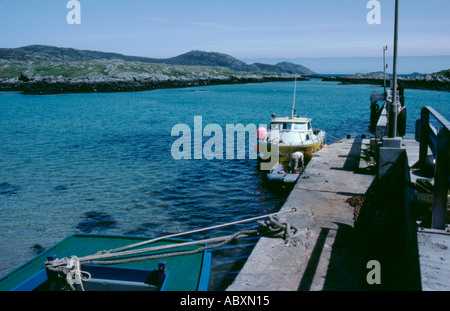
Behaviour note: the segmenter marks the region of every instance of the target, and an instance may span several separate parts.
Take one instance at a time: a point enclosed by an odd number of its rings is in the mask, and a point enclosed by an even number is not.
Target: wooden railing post
[[[425,162],[428,152],[429,129],[429,111],[427,107],[423,107],[421,111],[421,115],[420,138],[419,160],[420,167],[424,167]]]
[[[434,185],[433,190],[433,201],[431,225],[432,229],[442,230],[446,229],[447,215],[448,193],[450,182],[450,122],[447,120],[438,112],[431,107],[423,107],[421,111],[421,119],[416,121],[420,123],[420,135],[415,135],[420,137],[419,164],[421,168],[425,168],[425,163],[429,147],[431,150],[435,160]],[[441,124],[436,130],[430,123],[430,114]],[[416,130],[419,129],[417,125]]]

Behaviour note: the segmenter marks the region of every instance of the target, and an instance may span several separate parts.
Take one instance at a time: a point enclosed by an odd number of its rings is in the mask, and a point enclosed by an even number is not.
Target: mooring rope
[[[209,239],[210,241],[221,242],[213,245],[209,245],[207,244],[203,247],[190,250],[180,251],[173,252],[147,256],[129,258],[116,260],[100,261],[86,261],[81,264],[97,264],[102,265],[119,264],[132,262],[149,260],[154,259],[159,259],[177,256],[188,255],[199,253],[208,250],[221,247],[227,244],[233,240],[241,236],[245,236],[244,237],[258,234],[258,230],[249,230],[247,231],[241,231],[234,234],[230,236],[212,239]],[[200,244],[205,244],[198,240],[195,244],[194,242],[185,244],[182,246]],[[204,242],[209,240],[203,240]]]
[[[326,132],[324,133],[332,139],[336,141],[340,141],[341,139],[331,136],[328,132]]]
[[[272,216],[276,216],[288,213],[296,212],[296,208],[292,208],[291,210],[260,216],[255,217],[238,221],[227,223],[205,228],[193,230],[191,231],[174,234],[169,235],[153,239],[122,247],[106,251],[101,251],[96,254],[107,254],[121,251],[134,248],[156,242],[161,240],[166,239],[202,232],[221,228],[229,226],[267,218]]]
[[[274,226],[278,225],[274,223],[274,221],[278,215],[295,212],[295,208],[288,211],[271,214],[233,222],[196,230],[175,234],[153,239],[107,251],[101,251],[96,254],[78,258],[82,262],[91,261],[95,260],[113,258],[135,255],[143,253],[187,246],[208,243],[214,243],[220,241],[227,240],[229,237],[222,237],[204,240],[160,246],[159,247],[143,248],[132,250],[134,248],[156,242],[161,240],[180,236],[224,227],[266,218],[270,218],[273,225]],[[53,267],[67,264],[67,257],[47,263]],[[241,232],[236,233],[230,237],[236,236],[232,239],[244,234]],[[280,223],[278,223],[282,230],[286,230],[286,226]],[[266,230],[265,233],[267,234],[270,232]],[[131,249],[128,251],[125,249]],[[257,222],[261,225],[261,223]]]
[[[241,236],[246,236],[258,234],[258,230],[249,230],[245,231],[241,231],[229,236],[213,238],[182,243],[171,244],[153,247],[127,251],[111,254],[99,254],[82,257],[77,259],[83,264],[115,264],[136,261],[140,261],[184,255],[203,251],[209,249],[220,247]],[[141,257],[129,258],[118,261],[98,261],[101,259],[111,259],[121,257],[133,256],[140,254],[165,250],[176,248],[187,247],[197,245],[202,245],[216,243],[221,242],[215,245],[208,245],[203,248],[199,248],[192,250],[174,252]],[[67,258],[55,260],[47,263],[48,267],[54,267],[66,265],[69,259]]]
[[[175,256],[190,255],[221,247],[240,237],[246,237],[260,234],[267,237],[282,238],[287,246],[296,246],[302,242],[298,235],[299,231],[286,220],[281,220],[276,216],[297,211],[294,208],[288,211],[272,214],[215,226],[172,235],[154,239],[115,249],[108,251],[103,251],[96,254],[79,258],[75,256],[59,259],[46,263],[46,268],[53,271],[62,272],[66,277],[67,282],[73,290],[75,284],[80,284],[82,291],[83,289],[82,281],[87,281],[91,277],[88,273],[81,271],[80,267],[87,264],[106,265],[112,265],[146,260],[166,258]],[[240,231],[232,235],[187,242],[135,249],[134,248],[152,243],[163,239],[205,231],[264,218],[269,218],[265,221],[257,221],[260,227],[256,230],[246,230]],[[195,245],[205,245],[198,248],[187,250],[176,251],[150,255],[137,256],[135,255],[184,247],[189,247]]]

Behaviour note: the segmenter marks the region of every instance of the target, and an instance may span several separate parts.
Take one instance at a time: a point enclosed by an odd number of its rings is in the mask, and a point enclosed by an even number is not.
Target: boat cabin
[[[291,146],[302,146],[312,144],[314,143],[316,139],[315,134],[312,128],[311,123],[311,119],[307,118],[303,118],[297,117],[293,118],[289,118],[272,118],[270,125],[270,132],[268,136],[268,141],[278,141],[281,147],[284,144]]]
[[[271,126],[270,128],[273,132],[274,130],[285,131],[311,131],[312,129],[311,123],[311,119],[303,118],[279,118],[277,119],[272,119],[271,122]]]

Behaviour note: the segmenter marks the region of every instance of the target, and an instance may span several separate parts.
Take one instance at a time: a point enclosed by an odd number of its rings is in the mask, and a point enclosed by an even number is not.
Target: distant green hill
[[[229,69],[225,67],[201,66],[175,65],[160,63],[149,63],[134,61],[128,61],[117,59],[103,59],[57,62],[49,61],[27,60],[8,60],[0,59],[0,79],[7,80],[14,80],[18,78],[29,80],[23,82],[36,81],[53,81],[53,82],[90,80],[94,82],[105,82],[109,80],[132,81],[148,80],[157,81],[167,81],[173,79],[184,79],[189,80],[215,78],[242,77],[286,77],[293,79],[293,75],[264,72],[240,72]]]
[[[200,52],[194,51],[163,62],[152,62],[152,59],[125,56],[120,54],[65,49],[43,46],[30,46],[25,48],[0,50],[0,91],[19,91],[29,94],[44,94],[104,92],[141,91],[154,89],[222,84],[277,81],[298,80],[306,79],[296,74],[282,72],[250,71],[251,66],[237,60],[225,54]]]
[[[119,59],[124,61],[161,64],[200,66],[224,67],[235,71],[254,72],[266,72],[285,73],[306,75],[315,74],[312,70],[300,65],[284,62],[274,65],[255,64],[249,65],[229,55],[215,52],[191,51],[175,57],[163,59],[152,58],[122,55],[118,53],[113,53],[85,50],[79,50],[71,48],[64,48],[41,45],[32,45],[18,48],[0,48],[0,59],[7,60],[40,61],[38,62],[64,62]]]

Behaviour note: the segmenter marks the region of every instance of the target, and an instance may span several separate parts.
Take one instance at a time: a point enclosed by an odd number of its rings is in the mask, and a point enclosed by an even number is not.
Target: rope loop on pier
[[[296,246],[303,243],[299,236],[299,230],[295,227],[290,224],[287,220],[282,220],[275,216],[269,216],[268,220],[262,221],[258,221],[260,228],[259,230],[262,235],[265,236],[277,238],[282,238],[287,246]]]

